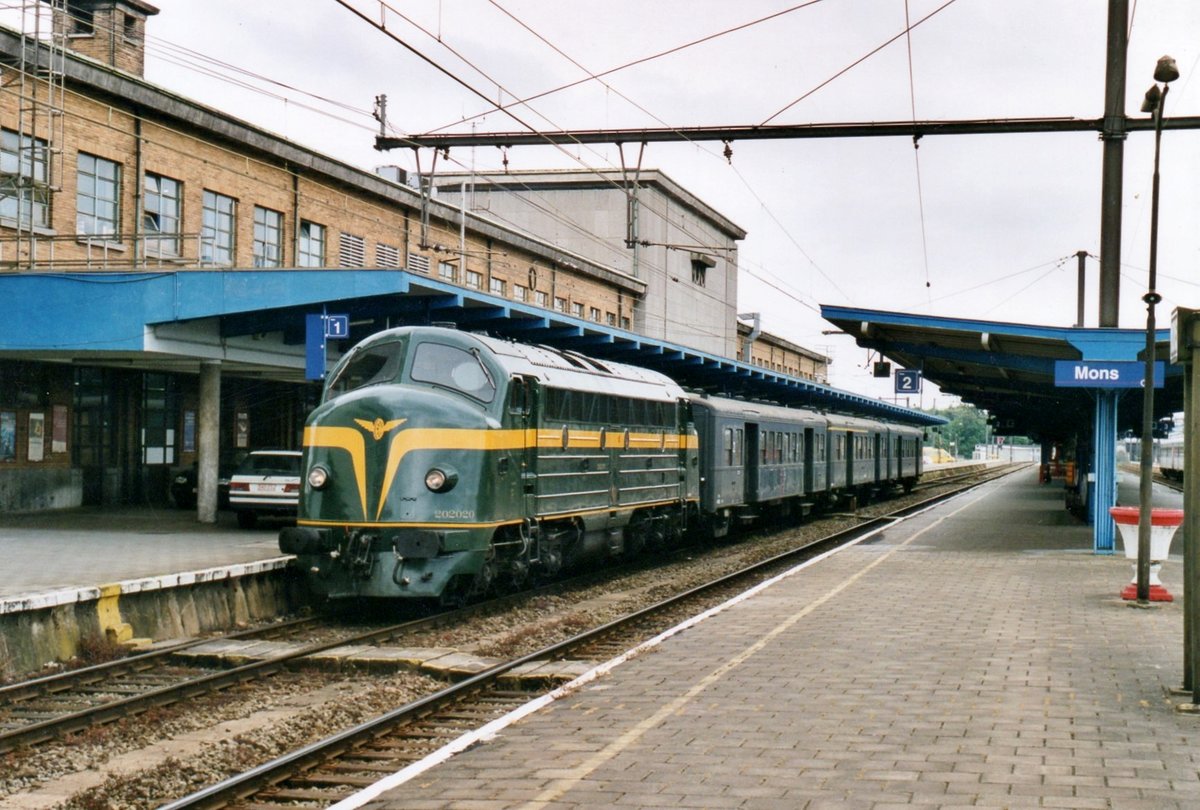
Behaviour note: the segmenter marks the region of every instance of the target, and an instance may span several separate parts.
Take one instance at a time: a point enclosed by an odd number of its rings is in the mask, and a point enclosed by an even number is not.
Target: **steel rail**
[[[200,638],[162,647],[155,650],[89,666],[22,681],[0,687],[0,709],[13,708],[17,703],[38,697],[60,693],[79,686],[95,684],[103,679],[141,673],[160,665],[161,661],[183,650],[213,641],[213,638]],[[270,638],[282,631],[293,630],[302,625],[313,624],[321,620],[316,617],[307,617],[278,623],[268,626],[233,632],[217,638],[222,639],[236,639],[262,637]]]
[[[106,724],[153,708],[167,705],[246,682],[273,675],[285,669],[294,661],[342,646],[358,643],[372,643],[443,622],[459,612],[452,612],[412,620],[387,627],[307,646],[278,656],[146,691],[141,694],[120,698],[39,722],[0,732],[0,754],[21,746],[41,743],[96,725]],[[478,609],[478,605],[465,608],[463,613]]]

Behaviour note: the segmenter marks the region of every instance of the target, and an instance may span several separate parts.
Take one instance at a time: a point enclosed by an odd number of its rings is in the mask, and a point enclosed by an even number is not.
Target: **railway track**
[[[273,675],[294,666],[300,660],[347,644],[381,644],[402,635],[458,622],[489,611],[502,610],[513,601],[594,581],[599,577],[615,578],[648,565],[645,560],[625,566],[613,567],[537,589],[478,603],[467,607],[357,633],[336,633],[333,639],[306,645],[270,658],[226,669],[200,669],[193,663],[180,665],[177,655],[197,645],[208,643],[214,639],[201,639],[81,669],[0,687],[0,754],[22,747],[55,740],[88,728],[120,720],[152,709]],[[226,635],[226,639],[282,639],[320,627],[325,618],[311,617]],[[972,475],[958,475],[929,485],[949,485]]]
[[[551,691],[562,681],[547,683],[515,679],[516,672],[559,660],[602,662],[627,651],[682,621],[826,550],[852,542],[982,483],[977,482],[960,486],[795,549],[750,566],[534,652],[509,660],[397,709],[164,806],[162,810],[188,810],[229,807],[263,810],[302,803],[325,807],[419,761],[454,741],[463,746],[470,744],[465,735]],[[1014,470],[1009,469],[987,476],[987,481]]]
[[[379,644],[404,634],[432,628],[485,610],[500,609],[509,597],[360,632],[335,633],[333,638],[302,646],[267,659],[227,669],[205,669],[179,663],[176,656],[192,647],[213,642],[210,637],[81,669],[19,683],[0,688],[0,754],[22,747],[60,739],[71,733],[134,716],[142,712],[280,673],[304,658],[348,644]],[[262,628],[227,634],[223,639],[282,639],[323,626],[327,619],[318,616],[293,620]]]

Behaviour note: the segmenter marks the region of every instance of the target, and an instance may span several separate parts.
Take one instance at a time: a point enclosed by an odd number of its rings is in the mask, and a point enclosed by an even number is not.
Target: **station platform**
[[[277,548],[278,527],[267,523],[253,530],[238,529],[234,514],[222,511],[216,524],[199,524],[194,511],[142,507],[110,509],[72,509],[59,512],[0,516],[0,681],[36,674],[79,655],[84,648],[100,642],[144,646],[157,641],[186,638],[273,619],[292,608],[285,573],[286,559]]]
[[[221,511],[215,524],[198,523],[195,511],[164,508],[133,507],[97,509],[84,508],[0,517],[0,543],[5,563],[0,569],[0,601],[21,600],[49,592],[66,593],[95,589],[102,584],[151,578],[172,578],[184,573],[280,558],[277,542],[279,526],[267,523],[253,530],[239,529],[233,512]]]
[[[426,808],[758,807],[817,808],[983,807],[998,808],[1194,808],[1200,805],[1200,717],[1175,710],[1190,697],[1171,694],[1182,681],[1181,543],[1161,575],[1177,601],[1140,609],[1118,597],[1133,572],[1124,556],[1093,554],[1090,528],[1066,513],[1061,486],[1040,485],[1034,467],[976,489],[811,564],[610,666],[602,667],[517,715],[511,716],[335,806],[379,810]]]

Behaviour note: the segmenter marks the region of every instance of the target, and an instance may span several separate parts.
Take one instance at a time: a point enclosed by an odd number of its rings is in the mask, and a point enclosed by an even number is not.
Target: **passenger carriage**
[[[751,521],[768,514],[775,517],[806,514],[827,485],[824,454],[826,419],[816,412],[718,397],[692,396],[691,403],[701,447],[701,512],[707,517],[712,536],[722,537],[736,521]]]

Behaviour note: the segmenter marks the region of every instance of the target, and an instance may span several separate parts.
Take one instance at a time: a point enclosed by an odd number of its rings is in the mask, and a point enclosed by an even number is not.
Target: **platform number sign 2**
[[[920,370],[897,370],[894,375],[895,389],[895,393],[900,394],[915,394],[920,393],[922,376]]]

